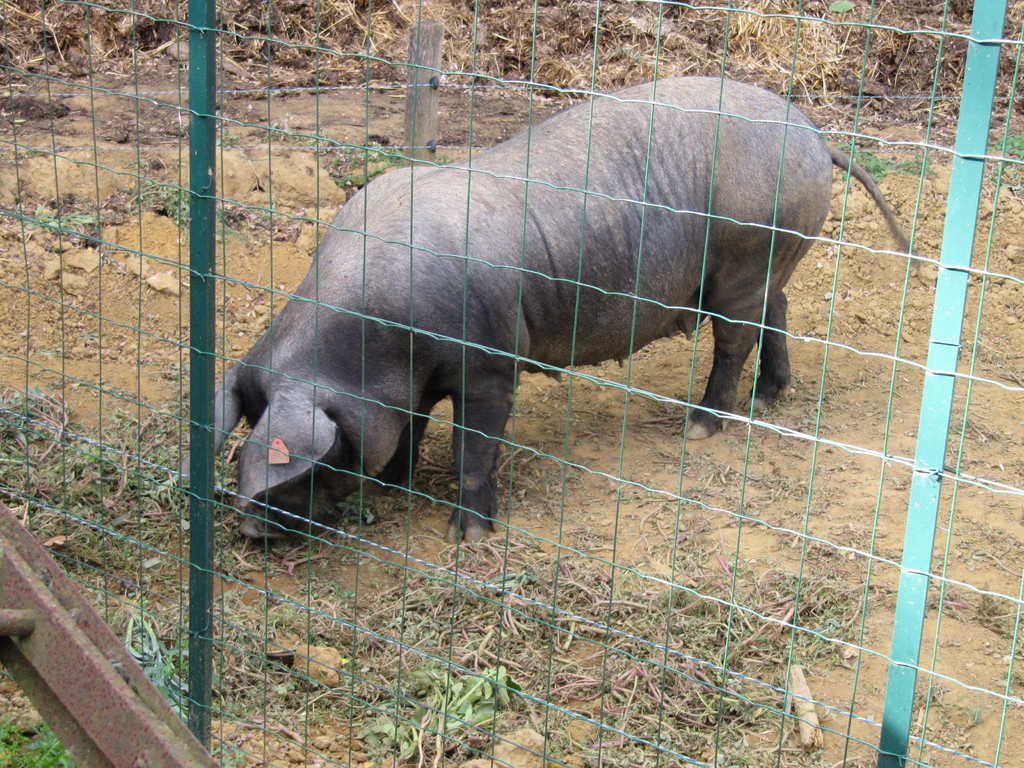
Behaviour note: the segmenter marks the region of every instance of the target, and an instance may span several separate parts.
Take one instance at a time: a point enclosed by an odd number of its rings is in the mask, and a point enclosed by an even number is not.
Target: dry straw
[[[399,64],[407,54],[409,28],[421,17],[443,20],[447,30],[445,69],[497,79],[540,82],[558,89],[609,89],[663,75],[722,72],[757,82],[774,90],[819,95],[856,94],[863,86],[870,96],[930,92],[940,36],[907,31],[942,28],[941,6],[931,2],[878,3],[872,16],[869,3],[857,3],[847,12],[830,11],[826,3],[799,3],[794,0],[753,0],[739,9],[672,3],[572,0],[565,2],[474,4],[466,0],[397,0],[368,7],[365,0],[284,0],[270,4],[254,0],[223,0],[219,7],[223,53],[242,65],[252,78],[275,86],[347,83],[399,79],[389,63]],[[135,61],[183,33],[185,5],[164,0],[135,0],[131,12],[78,3],[47,5],[44,17],[36,0],[3,0],[7,60],[15,69],[75,78],[97,71],[130,72]],[[962,37],[947,38],[939,93],[953,93],[962,76]],[[969,26],[969,9],[953,1],[945,23],[949,32],[964,33]]]

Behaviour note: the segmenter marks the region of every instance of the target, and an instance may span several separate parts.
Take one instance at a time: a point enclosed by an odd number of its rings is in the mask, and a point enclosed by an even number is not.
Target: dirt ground
[[[809,594],[838,574],[844,589],[821,624],[801,613],[800,631],[789,633],[795,602],[749,603],[755,635],[773,635],[781,650],[744,669],[746,688],[783,685],[788,654],[808,632],[842,640],[801,657],[826,730],[823,750],[806,756],[792,743],[792,725],[720,721],[691,757],[718,765],[874,765],[889,652],[937,270],[895,254],[880,216],[862,189],[835,176],[832,218],[788,289],[793,385],[781,402],[756,417],[778,429],[731,422],[722,434],[698,444],[681,441],[682,410],[656,397],[697,398],[710,368],[710,333],[691,344],[680,337],[653,343],[626,362],[581,370],[586,378],[523,377],[508,438],[519,447],[505,459],[500,480],[510,513],[509,537],[466,557],[455,570],[483,580],[510,561],[541,574],[589,568],[612,582],[639,580],[652,600],[689,601],[695,592],[720,602],[786,574]],[[120,409],[175,423],[187,392],[187,231],[179,227],[177,186],[188,186],[180,113],[174,108],[111,96],[82,95],[62,99],[66,112],[17,118],[18,155],[7,153],[0,181],[0,200],[8,211],[0,225],[0,384],[60,394],[83,429],[104,427]],[[1020,652],[1013,642],[1024,559],[1021,489],[1024,472],[1024,199],[1005,186],[995,207],[988,174],[974,265],[991,276],[972,274],[953,418],[949,476],[943,486],[933,585],[922,653],[922,702],[913,727],[931,743],[917,755],[924,765],[967,765],[970,757],[1004,766],[1024,766]],[[342,90],[316,100],[300,92],[269,103],[235,96],[222,105],[231,121],[221,138],[219,194],[225,199],[218,257],[225,284],[217,309],[224,355],[244,355],[284,301],[308,269],[321,225],[347,195],[330,174],[357,165],[339,145],[373,139],[385,148],[402,140],[401,93]],[[365,526],[363,544],[338,534],[297,564],[280,552],[256,552],[226,525],[217,543],[225,556],[223,590],[236,605],[320,604],[311,584],[354,596],[348,617],[357,623],[361,594],[399,587],[457,556],[442,541],[447,509],[426,499],[374,501],[375,524]],[[219,722],[218,738],[239,748],[246,764],[380,764],[343,703],[308,692],[290,723],[242,711]],[[546,701],[580,718],[552,764],[627,763],[639,745],[598,732],[627,701],[533,689],[515,724],[544,730]],[[922,178],[919,157],[910,150],[892,160],[918,160],[916,172],[889,172],[880,183],[925,259],[938,259],[950,176],[949,152],[933,152]],[[524,125],[528,104],[523,92],[486,90],[472,103],[473,144],[486,147]],[[444,407],[425,440],[423,465],[414,484],[421,492],[453,498]],[[537,647],[535,663],[555,670],[562,655],[596,676],[614,644],[578,633],[574,645]],[[442,154],[454,159],[465,152],[470,116],[468,91],[451,89],[442,100]],[[673,653],[720,665],[721,651],[692,646],[684,633],[662,630]],[[100,232],[104,248],[38,224],[56,222],[57,199],[65,230]],[[920,140],[914,126],[882,127],[883,139]],[[537,96],[534,117],[552,113],[560,102]],[[358,168],[346,172],[349,188],[358,183]],[[365,627],[381,620],[367,607]],[[649,693],[657,680],[634,680]],[[339,143],[317,145],[313,133]]]

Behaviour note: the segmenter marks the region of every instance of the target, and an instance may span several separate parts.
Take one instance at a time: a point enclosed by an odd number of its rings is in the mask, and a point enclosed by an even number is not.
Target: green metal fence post
[[[922,401],[904,547],[879,750],[878,768],[900,768],[906,760],[925,613],[939,500],[968,283],[967,269],[971,262],[1001,43],[1007,0],[975,0],[945,223]]]
[[[190,205],[190,414],[190,475],[189,696],[189,727],[204,745],[209,747],[211,726],[213,559],[213,491],[214,477],[213,440],[215,352],[214,322],[215,191],[215,5],[213,0],[190,0],[189,5]]]

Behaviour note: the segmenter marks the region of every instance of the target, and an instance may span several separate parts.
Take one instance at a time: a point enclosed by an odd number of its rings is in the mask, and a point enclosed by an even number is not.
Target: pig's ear
[[[310,472],[315,463],[322,463],[338,442],[338,426],[322,408],[318,406],[308,392],[286,390],[274,394],[270,405],[255,426],[250,436],[243,446],[239,457],[239,491],[244,497],[258,499],[264,492],[295,480]]]
[[[214,398],[214,436],[213,455],[219,453],[226,441],[229,434],[240,421],[242,412],[242,399],[237,389],[238,365],[230,369]],[[190,457],[186,456],[183,461],[180,470],[181,475],[187,478],[190,474]]]
[[[215,456],[223,447],[229,434],[240,421],[242,412],[242,400],[237,388],[237,381],[239,366],[235,365],[228,373],[222,385],[214,397],[214,445],[213,452]]]

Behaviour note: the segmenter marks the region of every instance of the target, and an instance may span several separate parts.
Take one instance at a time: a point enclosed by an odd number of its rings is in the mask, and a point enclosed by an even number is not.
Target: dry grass
[[[551,759],[595,758],[602,753],[637,766],[702,752],[713,734],[769,734],[789,727],[781,708],[781,687],[787,663],[818,664],[837,653],[836,641],[855,641],[864,576],[825,553],[810,555],[804,573],[732,561],[719,543],[695,542],[677,551],[673,579],[519,536],[466,548],[443,547],[432,566],[329,531],[322,539],[293,539],[266,551],[237,538],[230,511],[218,531],[216,662],[218,710],[230,721],[280,731],[289,748],[307,749],[333,722],[349,722],[352,745],[377,765],[466,759],[490,746],[491,735],[526,726],[550,732]],[[4,459],[11,504],[22,494],[54,503],[50,510],[31,504],[33,530],[43,539],[60,537],[57,554],[68,571],[91,588],[116,632],[143,616],[160,638],[157,669],[168,680],[184,679],[184,495],[167,482],[166,466],[174,461],[174,435],[160,430],[160,420],[125,417],[103,433],[107,454],[96,453],[88,430],[67,421],[67,413],[57,400],[7,393],[2,397],[9,424]],[[313,678],[292,649],[297,643],[336,649],[342,656],[333,687]],[[410,512],[414,521],[430,513],[431,500],[415,499]],[[443,479],[428,460],[417,482]],[[384,517],[401,504],[393,494],[380,500]],[[827,637],[792,627],[829,627]],[[383,523],[368,533],[370,540],[384,536]],[[538,471],[558,474],[555,465]]]
[[[720,72],[724,68],[731,75],[748,78],[774,89],[821,95],[855,95],[863,82],[866,94],[884,98],[889,93],[928,94],[934,74],[939,36],[903,33],[904,29],[939,28],[943,21],[934,3],[880,3],[872,17],[865,2],[846,13],[829,12],[825,3],[808,6],[800,18],[797,0],[755,0],[736,10],[679,4],[581,0],[555,4],[483,4],[436,0],[406,0],[374,5],[371,13],[363,0],[325,0],[317,4],[291,0],[275,3],[269,19],[266,3],[249,0],[226,0],[221,5],[223,53],[258,78],[270,73],[271,85],[365,82],[367,77],[401,79],[388,63],[406,59],[408,30],[420,18],[441,19],[447,28],[445,68],[450,72],[492,79],[539,82],[557,89],[608,89],[663,75]],[[161,0],[136,0],[133,14],[79,4],[49,4],[44,18],[33,0],[4,0],[7,54],[15,69],[75,78],[93,71],[129,71],[135,61],[182,34],[184,6]],[[939,94],[953,94],[962,76],[964,42],[949,36],[940,73]],[[967,3],[952,2],[945,24],[953,34],[968,31]]]

